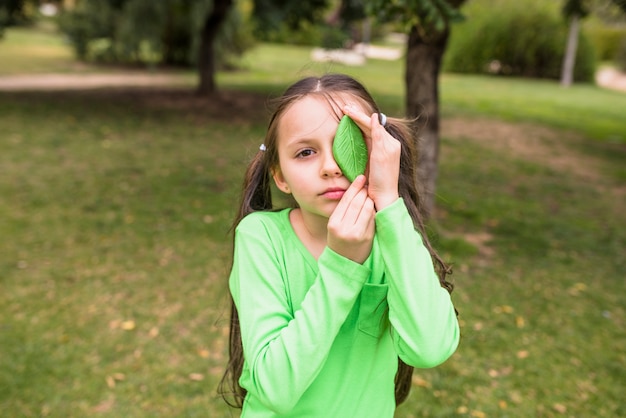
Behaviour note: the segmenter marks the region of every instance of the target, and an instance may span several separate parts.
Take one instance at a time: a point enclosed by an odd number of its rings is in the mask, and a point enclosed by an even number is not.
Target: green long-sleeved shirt
[[[245,361],[240,383],[248,392],[243,406],[242,417],[346,417],[375,418],[392,417],[395,409],[394,384],[398,356],[407,364],[417,367],[434,367],[450,357],[458,345],[459,327],[449,294],[440,285],[429,254],[413,224],[402,199],[376,214],[376,231],[371,254],[362,265],[341,256],[327,247],[316,261],[297,237],[289,221],[289,209],[276,212],[255,212],[244,218],[236,229],[233,269],[230,278],[230,289],[239,314]]]

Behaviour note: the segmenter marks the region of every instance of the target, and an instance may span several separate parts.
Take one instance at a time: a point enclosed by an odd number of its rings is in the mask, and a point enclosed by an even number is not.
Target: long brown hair
[[[265,151],[259,150],[250,163],[244,177],[243,191],[239,210],[233,223],[233,231],[246,215],[258,211],[273,210],[271,187],[272,169],[278,166],[277,137],[279,120],[290,105],[308,95],[319,95],[333,103],[338,95],[351,97],[373,113],[381,113],[372,97],[363,85],[351,77],[343,74],[327,74],[321,77],[308,77],[297,82],[287,89],[277,101],[276,109],[270,120],[264,143]],[[388,118],[385,126],[388,132],[402,144],[401,151],[399,186],[399,193],[403,200],[413,221],[414,227],[421,233],[424,244],[431,255],[442,287],[452,293],[453,285],[445,279],[450,270],[430,244],[424,226],[422,207],[415,174],[416,156],[415,145],[409,123],[403,119]],[[244,362],[243,350],[237,311],[231,297],[231,308],[229,346],[229,363],[219,386],[218,390],[229,405],[240,408],[247,393],[239,384]],[[395,393],[396,405],[405,400],[410,390],[413,368],[398,359],[398,369],[395,379]]]

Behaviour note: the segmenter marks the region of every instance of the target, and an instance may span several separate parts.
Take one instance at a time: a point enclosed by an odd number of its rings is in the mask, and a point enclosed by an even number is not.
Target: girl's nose
[[[324,153],[322,165],[321,169],[321,173],[323,177],[334,177],[344,175],[336,162],[332,153],[332,150],[329,150]]]

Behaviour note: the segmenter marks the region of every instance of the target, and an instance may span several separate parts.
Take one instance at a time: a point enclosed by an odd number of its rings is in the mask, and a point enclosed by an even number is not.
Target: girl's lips
[[[336,200],[340,200],[343,196],[346,190],[341,188],[329,188],[322,193],[322,196],[326,197],[327,199]]]

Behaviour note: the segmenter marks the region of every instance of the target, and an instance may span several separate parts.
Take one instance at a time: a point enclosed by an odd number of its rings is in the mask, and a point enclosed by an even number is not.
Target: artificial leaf
[[[361,132],[359,128],[353,120],[346,115],[341,120],[337,129],[333,143],[333,153],[335,160],[345,176],[352,182],[359,175],[365,172],[368,156],[367,148]]]

